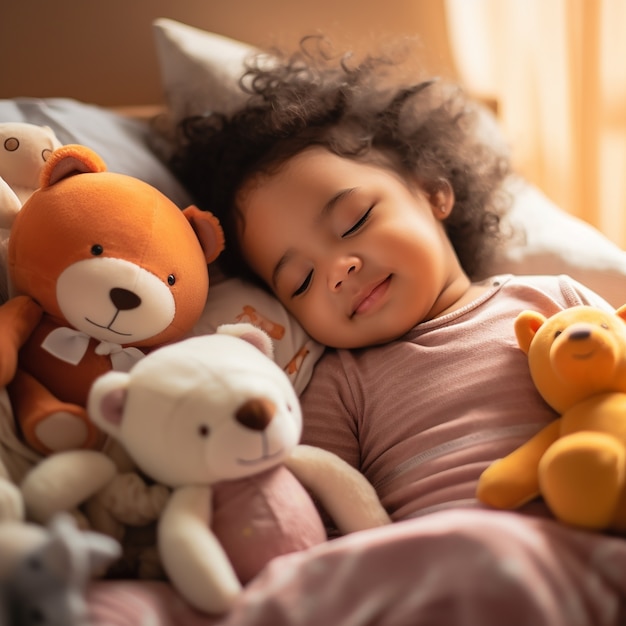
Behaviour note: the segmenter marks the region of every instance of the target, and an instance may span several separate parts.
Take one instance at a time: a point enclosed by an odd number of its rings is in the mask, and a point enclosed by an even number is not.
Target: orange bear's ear
[[[207,211],[203,211],[192,205],[182,211],[190,223],[199,240],[208,264],[217,259],[219,255],[225,247],[225,242],[223,230],[217,218],[211,213]]]
[[[546,317],[537,312],[529,310],[525,310],[518,315],[514,323],[515,334],[520,348],[527,354],[530,348],[530,345],[536,333],[546,320]]]
[[[100,156],[92,150],[84,146],[77,144],[68,144],[55,150],[46,162],[42,170],[40,182],[41,187],[48,187],[63,179],[76,174],[87,173],[93,173],[106,171],[106,165]]]

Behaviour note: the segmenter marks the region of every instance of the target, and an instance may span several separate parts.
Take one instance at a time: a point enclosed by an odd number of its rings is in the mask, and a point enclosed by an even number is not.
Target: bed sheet
[[[626,597],[626,544],[624,540],[570,529],[551,520],[504,512],[466,509],[446,511],[339,538],[304,552],[277,558],[248,585],[231,612],[223,616],[202,615],[190,608],[166,582],[109,581],[93,583],[88,593],[92,625],[209,626],[504,626],[615,626],[626,623],[622,598]]]

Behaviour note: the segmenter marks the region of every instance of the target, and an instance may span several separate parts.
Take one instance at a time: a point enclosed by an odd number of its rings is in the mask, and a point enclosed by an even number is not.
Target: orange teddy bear
[[[215,217],[192,206],[182,211],[155,188],[135,178],[108,171],[98,155],[84,146],[68,145],[57,149],[43,167],[41,187],[31,195],[15,218],[9,239],[8,270],[15,295],[0,307],[0,386],[7,386],[18,431],[27,444],[42,455],[79,448],[99,449],[105,437],[86,416],[87,394],[94,379],[112,369],[126,371],[149,350],[183,337],[199,319],[209,292],[208,265],[223,249],[223,233]]]

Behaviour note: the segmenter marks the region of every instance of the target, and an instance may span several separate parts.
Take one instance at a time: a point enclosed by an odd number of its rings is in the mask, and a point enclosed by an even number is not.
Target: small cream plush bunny
[[[40,177],[44,164],[53,151],[62,145],[51,127],[19,122],[5,122],[0,124],[0,303],[8,299],[9,289],[6,268],[6,244],[13,219],[24,203],[40,185]]]

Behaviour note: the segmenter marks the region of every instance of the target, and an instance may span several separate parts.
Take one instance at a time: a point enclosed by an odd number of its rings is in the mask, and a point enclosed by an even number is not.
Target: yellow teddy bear
[[[574,526],[589,529],[626,530],[626,304],[612,313],[588,306],[578,306],[563,310],[547,318],[535,311],[524,311],[515,320],[515,330],[519,346],[528,356],[531,377],[545,401],[561,415],[520,447],[485,470],[479,480],[477,496],[482,502],[501,509],[514,509],[541,495],[557,519]]]

